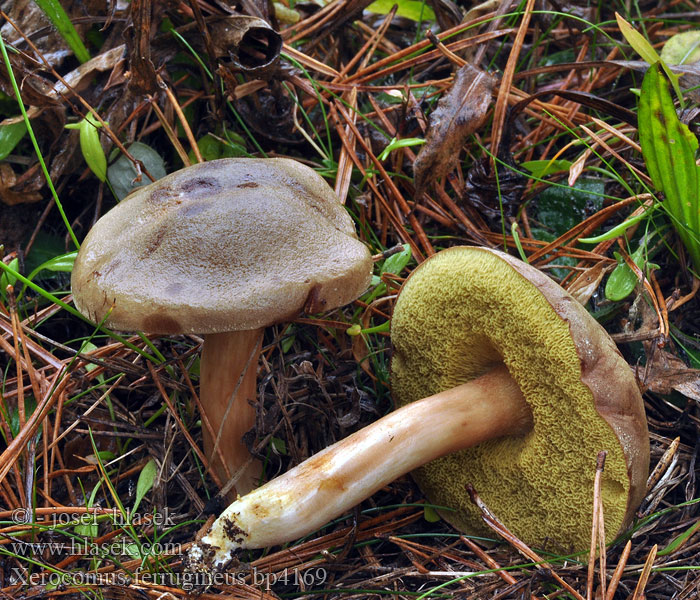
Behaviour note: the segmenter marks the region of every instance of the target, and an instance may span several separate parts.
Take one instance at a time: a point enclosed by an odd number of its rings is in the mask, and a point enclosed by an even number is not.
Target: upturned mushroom
[[[203,422],[203,437],[206,456],[223,482],[235,478],[232,497],[252,490],[260,476],[260,464],[252,459],[241,437],[254,426],[257,366],[263,327],[295,318],[302,312],[317,313],[343,305],[357,298],[369,285],[373,263],[367,247],[358,240],[351,218],[326,182],[310,168],[290,159],[221,159],[184,168],[134,192],[101,218],[89,232],[79,252],[72,275],[72,288],[75,305],[83,314],[114,329],[159,334],[203,334],[204,340],[200,368],[200,393],[202,409],[213,430],[213,436]]]
[[[565,290],[535,268],[496,250],[457,246],[438,253],[419,266],[404,283],[392,319],[392,388],[399,409],[324,450],[230,505],[188,553],[188,569],[206,571],[224,568],[237,549],[276,545],[310,533],[406,472],[412,471],[431,502],[449,508],[442,513],[458,529],[472,533],[483,531],[480,516],[469,501],[464,484],[471,483],[489,506],[513,532],[530,545],[577,551],[589,547],[592,512],[592,491],[598,452],[605,449],[608,453],[601,489],[608,543],[629,524],[644,494],[649,462],[649,439],[642,400],[633,373],[603,328]]]

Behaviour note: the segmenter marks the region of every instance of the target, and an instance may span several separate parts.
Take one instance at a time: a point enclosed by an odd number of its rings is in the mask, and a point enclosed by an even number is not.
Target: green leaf
[[[136,189],[152,182],[144,173],[139,174],[130,160],[125,155],[121,155],[107,170],[107,176],[117,198],[121,200]],[[166,173],[163,158],[149,146],[140,142],[135,142],[128,147],[129,153],[136,159],[141,161],[147,170],[156,180],[164,177]]]
[[[362,331],[362,327],[359,323],[355,323],[346,330],[346,334],[351,336],[355,336],[360,335]]]
[[[389,256],[384,262],[380,270],[380,273],[389,273],[397,275],[406,267],[411,258],[410,246],[408,244],[404,244],[401,252]]]
[[[525,253],[520,240],[517,221],[513,221],[511,228],[511,234],[521,259],[524,263],[529,263],[529,259]]]
[[[695,269],[700,269],[700,173],[695,161],[695,155],[698,148],[698,140],[678,118],[667,81],[657,64],[649,68],[643,80],[638,112],[638,126],[640,143],[647,170],[655,187],[667,197],[663,204],[672,219],[673,224],[692,259]]]
[[[568,171],[573,163],[570,161],[562,159],[555,159],[551,160],[538,160],[528,161],[521,163],[521,166],[531,172],[535,178],[543,178],[555,173],[564,171]]]
[[[679,84],[680,74],[674,74],[658,54],[649,41],[638,32],[619,14],[615,13],[619,29],[625,38],[635,51],[650,65],[654,65],[660,63],[669,79],[670,79],[680,103],[683,107],[683,97],[680,90]]]
[[[96,465],[102,463],[108,462],[114,460],[116,456],[113,451],[106,450],[101,451],[97,451],[96,453],[88,455],[85,460],[89,463]]]
[[[128,542],[130,543],[125,543],[122,547],[125,554],[130,557],[136,559],[143,559],[144,557],[141,546],[134,542]]]
[[[562,235],[586,218],[590,213],[598,210],[602,207],[605,189],[605,184],[602,179],[589,177],[580,177],[573,187],[561,185],[552,186],[542,191],[537,198],[537,219],[546,227],[557,236]]]
[[[627,264],[619,253],[615,252],[614,254],[618,262],[617,266],[609,276],[605,288],[605,295],[608,300],[615,301],[620,301],[626,298],[635,288],[639,280],[636,274]],[[641,241],[637,250],[633,252],[630,256],[632,260],[642,272],[659,267],[651,263],[645,263],[649,258],[649,242],[646,238]]]
[[[383,150],[377,158],[381,161],[386,160],[389,154],[394,150],[407,147],[411,147],[425,144],[426,140],[422,138],[403,138],[401,139],[393,138],[387,146]]]
[[[23,138],[27,131],[26,125],[24,121],[0,126],[0,160],[4,159],[11,153],[22,138]]]
[[[37,4],[55,27],[72,50],[78,60],[82,63],[86,62],[90,59],[90,55],[61,4],[58,0],[36,0]]]
[[[630,218],[619,224],[608,231],[598,236],[583,238],[579,238],[578,241],[584,243],[597,244],[601,242],[620,237],[628,228],[649,216],[656,207],[655,205],[640,214]]]
[[[270,443],[274,450],[276,452],[281,455],[286,456],[287,454],[287,449],[285,441],[283,439],[273,436],[270,439]]]
[[[99,134],[98,130],[102,124],[94,117],[92,113],[88,113],[88,115],[78,123],[66,124],[65,129],[79,129],[81,151],[86,162],[95,175],[102,181],[106,181],[107,169],[107,161],[99,139]]]
[[[424,1],[416,0],[376,0],[368,6],[366,10],[377,14],[386,15],[391,11],[394,5],[398,5],[397,15],[403,17],[419,22],[422,21],[429,21],[433,22],[437,19],[434,12]]]
[[[598,210],[602,207],[605,189],[605,184],[602,178],[588,177],[580,177],[573,186],[559,185],[553,185],[545,189],[536,198],[536,218],[543,227],[532,227],[532,234],[537,240],[551,241],[567,232],[587,217],[590,213]],[[551,265],[573,266],[577,263],[575,258],[562,256],[552,260]],[[568,271],[561,269],[553,269],[551,274],[555,277],[564,277]]]
[[[652,65],[660,61],[660,57],[649,41],[643,36],[627,21],[616,11],[615,15],[619,29],[629,44],[640,56],[644,60],[649,64]]]
[[[294,343],[296,338],[295,333],[296,329],[294,325],[290,323],[287,327],[283,333],[283,336],[281,342],[281,347],[283,354],[285,354],[290,351]]]
[[[100,142],[98,129],[102,125],[90,112],[81,123],[80,132],[80,144],[82,152],[87,164],[100,181],[105,181],[107,172],[107,163],[105,154]]]
[[[674,35],[665,43],[661,53],[661,59],[667,63],[672,65],[691,64],[700,61],[700,30],[681,32]]]
[[[432,523],[439,522],[441,518],[437,511],[431,506],[426,505],[424,508],[424,518],[427,522]]]
[[[80,516],[80,524],[74,527],[74,531],[76,535],[84,536],[93,539],[97,536],[99,532],[97,519],[97,515],[93,513],[87,513]],[[86,503],[86,508],[92,508],[94,505],[97,492],[101,487],[100,485],[96,485],[93,489]]]
[[[6,296],[6,288],[11,285],[14,286],[17,280],[10,271],[3,271],[0,275],[0,294],[4,299]],[[19,269],[19,262],[17,258],[11,260],[7,266],[13,271],[17,272]]]
[[[196,141],[202,158],[206,161],[216,160],[220,158],[239,157],[247,156],[248,154],[242,144],[234,142],[228,142],[210,133]],[[189,151],[188,156],[192,164],[196,163],[197,161],[193,151]]]
[[[620,301],[627,297],[632,292],[636,286],[638,279],[635,273],[626,263],[620,254],[616,252],[614,254],[618,264],[608,278],[605,288],[605,295],[608,300],[615,301]],[[640,266],[635,260],[634,263]]]
[[[47,270],[54,272],[71,272],[78,252],[76,251],[54,257],[43,263],[32,271],[27,278],[31,281],[40,271]]]
[[[135,514],[143,498],[150,490],[153,486],[157,472],[157,466],[154,460],[150,459],[146,464],[139,475],[137,483],[133,511]]]
[[[699,519],[685,531],[672,540],[668,545],[657,553],[657,556],[663,556],[671,554],[678,550],[682,546],[700,529],[700,519]]]
[[[301,17],[300,13],[288,7],[281,2],[274,2],[273,5],[276,18],[281,23],[287,25],[292,25],[298,23]]]
[[[17,406],[14,406],[11,410],[9,424],[11,433],[13,438],[19,434],[20,427],[19,416],[19,411]],[[36,402],[33,396],[25,396],[25,402],[24,400],[26,418],[33,414],[33,413],[36,408]]]
[[[86,341],[81,345],[80,352],[83,354],[88,354],[96,350],[97,346],[90,341]],[[92,363],[87,363],[85,366],[85,371],[89,372],[97,368],[97,365]]]

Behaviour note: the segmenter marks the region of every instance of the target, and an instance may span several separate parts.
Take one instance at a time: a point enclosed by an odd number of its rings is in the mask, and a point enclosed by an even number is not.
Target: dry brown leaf
[[[583,305],[587,304],[593,294],[600,284],[604,275],[614,265],[607,265],[603,262],[599,262],[592,267],[585,270],[568,286],[567,291],[578,301]]]
[[[98,55],[86,62],[80,65],[75,69],[64,76],[63,81],[58,81],[51,91],[49,95],[54,98],[58,99],[62,94],[68,94],[69,91],[64,83],[71,87],[72,91],[78,93],[82,92],[90,86],[94,84],[93,77],[96,73],[101,72],[112,71],[120,62],[124,61],[125,55],[125,45],[122,44]]]
[[[54,67],[60,66],[62,62],[73,54],[70,48],[56,28],[52,24],[36,2],[32,0],[17,0],[6,7],[9,17],[17,28],[26,36],[30,38],[48,64]],[[34,56],[33,50],[11,23],[7,21],[0,30],[6,43],[10,44]],[[76,2],[65,1],[60,4],[69,16],[78,17],[82,16],[80,4]],[[84,26],[78,26],[78,30],[85,30]]]
[[[644,344],[648,357],[646,367],[643,372],[644,376],[642,383],[650,391],[664,395],[677,391],[689,398],[700,401],[700,370],[690,368],[679,358],[668,351],[657,347],[651,348],[652,341]]]
[[[25,188],[18,189],[21,185],[18,186],[17,176],[10,165],[6,163],[0,163],[0,201],[7,205],[12,206],[24,203],[33,203],[42,200],[41,194],[34,190],[28,190]]]
[[[474,6],[468,10],[464,17],[463,22],[475,20],[491,12],[496,12],[503,3],[502,0],[487,0],[475,6]]]
[[[21,83],[22,98],[26,105],[44,107],[57,105],[56,101],[48,96],[52,86],[49,80],[39,75],[33,61],[23,55],[9,54],[9,60],[15,79]],[[6,67],[0,60],[0,90],[9,96],[14,98],[14,89]]]
[[[461,149],[467,137],[477,130],[484,124],[491,103],[495,82],[491,76],[467,63],[457,71],[451,88],[442,98],[431,115],[425,144],[422,148],[414,164],[414,173],[418,197],[422,194],[428,184],[445,175],[454,167]]]
[[[674,390],[689,398],[700,401],[700,370],[688,367],[685,362],[669,350],[658,345],[659,336],[655,336],[642,341],[646,356],[646,365],[637,367],[637,376],[644,391],[649,391],[664,395],[671,394]],[[636,332],[643,334],[658,331],[659,326],[657,314],[641,294],[634,304],[641,324]]]

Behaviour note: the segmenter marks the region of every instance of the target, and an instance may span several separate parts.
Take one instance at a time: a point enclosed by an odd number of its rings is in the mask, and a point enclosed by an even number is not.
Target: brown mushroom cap
[[[553,546],[558,551],[579,550],[589,547],[592,515],[592,493],[597,454],[601,449],[608,452],[601,487],[608,543],[629,523],[644,494],[649,462],[649,440],[643,404],[634,375],[603,328],[587,312],[583,306],[540,271],[501,252],[482,248],[455,247],[436,254],[414,271],[401,290],[392,321],[392,388],[399,406],[451,388],[484,374],[503,362],[520,387],[533,413],[533,430],[524,436],[495,439],[433,461],[414,472],[415,479],[433,504],[453,508],[442,515],[459,530],[487,534],[479,514],[465,492],[465,484],[471,483],[487,504],[514,533],[533,546]]]
[[[360,295],[369,284],[373,264],[368,249],[356,237],[353,222],[327,183],[311,169],[290,159],[236,159],[214,160],[182,169],[134,192],[97,222],[83,242],[71,277],[76,308],[98,323],[107,315],[106,326],[121,330],[139,330],[154,333],[210,333],[258,328],[294,317],[304,310],[313,313],[343,305]]]

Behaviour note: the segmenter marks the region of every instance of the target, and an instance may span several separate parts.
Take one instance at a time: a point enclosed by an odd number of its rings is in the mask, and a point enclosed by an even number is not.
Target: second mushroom
[[[455,247],[439,253],[424,262],[409,276],[400,293],[392,320],[392,387],[399,409],[315,455],[293,469],[231,504],[189,552],[188,568],[206,573],[224,567],[239,548],[258,548],[283,543],[311,533],[404,473],[412,471],[430,500],[444,508],[443,515],[459,529],[473,533],[484,531],[479,513],[469,502],[464,485],[471,482],[491,509],[527,544],[566,551],[586,549],[590,542],[593,485],[598,451],[607,450],[608,457],[601,487],[608,543],[629,523],[644,494],[649,462],[649,440],[643,404],[633,373],[605,331],[574,298],[540,271],[503,253],[485,248]]]

